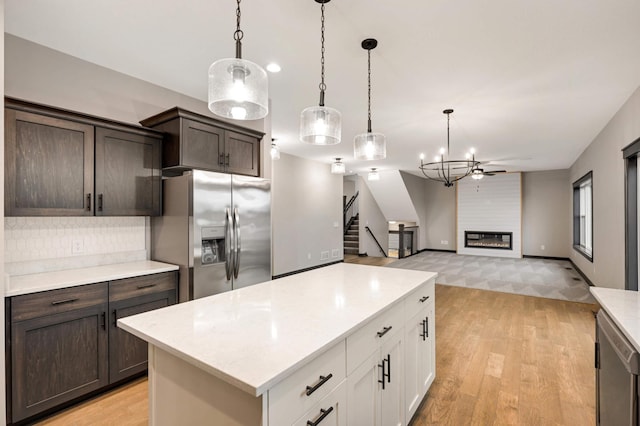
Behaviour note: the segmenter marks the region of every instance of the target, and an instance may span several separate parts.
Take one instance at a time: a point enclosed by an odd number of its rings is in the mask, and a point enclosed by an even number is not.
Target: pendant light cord
[[[368,133],[372,133],[371,122],[371,49],[367,49],[368,55],[368,125],[367,129]]]
[[[237,23],[236,30],[234,33],[234,39],[236,42],[236,58],[240,60],[242,56],[241,47],[241,41],[243,37],[243,32],[240,28],[241,15],[240,4],[241,0],[237,0],[236,19]]]
[[[321,81],[319,85],[320,93],[320,99],[319,106],[324,106],[324,97],[326,86],[324,79],[325,73],[325,34],[325,17],[324,13],[325,9],[325,3],[322,3],[321,6]]]

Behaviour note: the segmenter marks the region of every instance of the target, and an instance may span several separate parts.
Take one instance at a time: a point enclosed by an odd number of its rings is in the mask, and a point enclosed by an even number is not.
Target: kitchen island
[[[149,398],[150,424],[213,424],[240,425],[325,424],[404,424],[409,421],[435,377],[435,344],[434,283],[436,273],[340,263],[326,267],[118,320],[118,326],[149,342]]]

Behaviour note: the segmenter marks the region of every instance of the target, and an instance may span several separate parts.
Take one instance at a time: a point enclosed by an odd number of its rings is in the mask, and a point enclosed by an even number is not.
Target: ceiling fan
[[[495,174],[502,173],[507,173],[507,171],[505,170],[496,170],[486,171],[478,166],[476,166],[472,171],[470,176],[474,179],[478,180],[485,176],[494,176]]]

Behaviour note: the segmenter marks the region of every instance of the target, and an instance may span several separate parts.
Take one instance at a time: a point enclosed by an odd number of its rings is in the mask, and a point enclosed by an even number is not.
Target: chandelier
[[[423,153],[420,157],[420,164],[419,168],[427,179],[443,182],[446,187],[451,187],[457,181],[471,174],[474,174],[473,178],[478,179],[476,169],[482,177],[482,172],[479,168],[480,162],[475,160],[475,151],[472,149],[467,153],[464,160],[456,160],[450,158],[450,115],[455,111],[452,109],[446,109],[442,112],[447,115],[447,149],[441,148],[439,155],[435,157],[433,162],[425,163]]]

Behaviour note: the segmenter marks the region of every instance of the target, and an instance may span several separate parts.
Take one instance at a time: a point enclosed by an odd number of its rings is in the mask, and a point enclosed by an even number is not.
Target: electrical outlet
[[[320,255],[320,260],[328,260],[329,258],[329,251],[322,251]]]
[[[339,257],[339,248],[338,250],[337,248],[332,250],[332,258],[336,258]]]
[[[544,251],[545,249],[545,245],[541,245],[540,248],[540,249]]]
[[[84,243],[83,239],[73,239],[72,242],[72,254],[79,254],[84,252],[85,251],[84,247]]]
[[[311,253],[308,253],[307,255],[307,259],[310,260],[311,260]]]
[[[441,240],[441,244],[444,245],[448,245],[448,241],[446,240]]]

